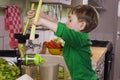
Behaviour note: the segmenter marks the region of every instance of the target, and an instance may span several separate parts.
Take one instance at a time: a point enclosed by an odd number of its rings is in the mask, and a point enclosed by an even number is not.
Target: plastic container
[[[22,75],[26,74],[30,76],[33,80],[40,80],[40,73],[39,66],[32,65],[26,66],[28,65],[22,65],[21,67]]]

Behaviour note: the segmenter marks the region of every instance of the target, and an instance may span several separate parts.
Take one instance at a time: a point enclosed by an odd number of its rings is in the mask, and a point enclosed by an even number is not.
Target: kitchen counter
[[[104,56],[105,58],[105,53],[107,52],[107,48],[103,47],[91,47],[92,55],[91,60],[92,58],[92,64],[94,69],[95,69],[101,60],[101,58],[102,60]]]
[[[92,55],[91,60],[92,58],[92,65],[94,70],[96,70],[96,68],[100,65],[98,64],[102,64],[100,63],[105,61],[103,61],[104,59],[106,51],[107,53],[107,48],[103,47],[91,47]],[[67,72],[69,72],[66,65],[64,60],[63,57],[64,56],[58,55],[52,55],[48,53],[44,54],[41,54],[41,56],[45,59],[46,63],[54,63],[63,64],[64,65]]]
[[[94,68],[97,64],[98,66],[99,61],[103,58],[107,50],[107,48],[103,47],[91,47],[92,54],[92,58],[91,56],[93,66]],[[44,54],[41,54],[42,57],[46,59],[46,62],[54,62],[59,61],[59,64],[61,60],[62,61],[64,62],[63,57],[60,55],[52,55],[48,53]],[[49,60],[51,59],[47,57],[54,57],[52,59],[56,58],[55,59],[57,60]]]

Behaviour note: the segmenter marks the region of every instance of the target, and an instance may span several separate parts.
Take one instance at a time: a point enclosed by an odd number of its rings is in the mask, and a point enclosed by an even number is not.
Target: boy
[[[41,25],[48,28],[54,32],[55,32],[55,35],[62,38],[65,42],[64,48],[63,51],[63,56],[69,70],[72,80],[97,80],[97,76],[95,72],[92,68],[91,59],[91,49],[90,51],[91,42],[89,38],[88,33],[92,31],[93,29],[97,27],[98,23],[98,14],[95,8],[89,5],[81,5],[83,6],[76,7],[70,10],[68,18],[68,22],[67,20],[66,24],[59,22],[56,20],[42,13],[41,14],[39,20],[36,22],[32,21],[31,24],[40,25]],[[35,14],[35,10],[31,10],[27,13],[29,18],[32,18]]]

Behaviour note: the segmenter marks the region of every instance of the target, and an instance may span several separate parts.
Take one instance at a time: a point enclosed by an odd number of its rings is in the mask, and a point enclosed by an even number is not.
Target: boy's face
[[[66,25],[67,27],[76,31],[80,31],[84,29],[85,28],[80,28],[86,26],[81,24],[83,23],[81,22],[79,22],[77,16],[75,14],[71,14],[71,12],[68,17],[68,22],[67,20]]]

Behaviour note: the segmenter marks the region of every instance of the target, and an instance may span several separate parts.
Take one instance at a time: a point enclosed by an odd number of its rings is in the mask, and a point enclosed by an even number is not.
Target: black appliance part
[[[104,80],[109,80],[110,73],[111,71],[112,64],[113,60],[112,62],[113,58],[113,56],[112,52],[113,48],[112,43],[111,43],[108,41],[95,40],[91,40],[92,42],[92,46],[97,47],[107,47],[107,51],[105,55],[105,59],[104,72]]]
[[[113,59],[113,52],[112,54],[113,47],[114,46],[110,45],[108,50],[105,55],[105,65],[104,69],[105,67],[104,74],[104,80],[109,80],[110,76],[111,70]]]
[[[19,56],[18,50],[0,50],[0,56],[3,57],[19,57],[20,55]]]
[[[107,47],[107,46],[109,42],[110,41],[103,41],[95,40],[91,40],[92,44],[92,46],[99,47]]]
[[[30,35],[31,34],[22,35],[24,34],[17,33],[15,35],[14,33],[14,37],[18,40],[18,43],[26,43],[26,40],[29,39]],[[35,38],[38,38],[40,36],[37,34],[35,34]]]

